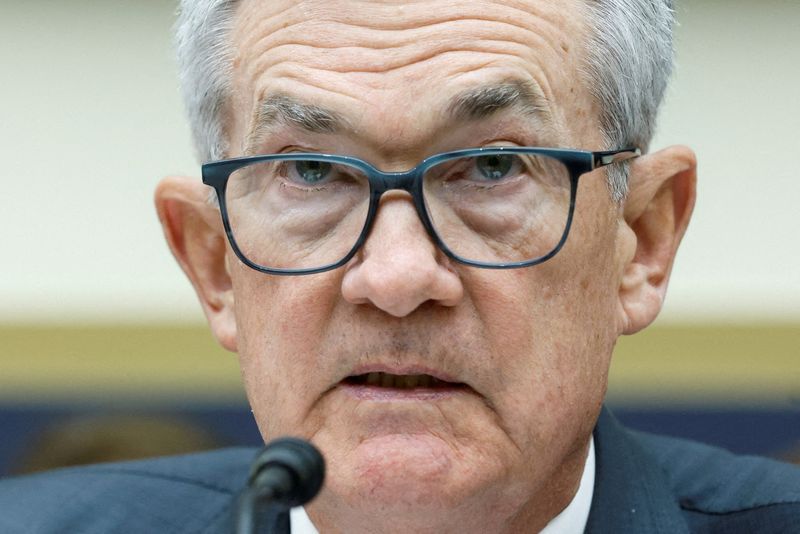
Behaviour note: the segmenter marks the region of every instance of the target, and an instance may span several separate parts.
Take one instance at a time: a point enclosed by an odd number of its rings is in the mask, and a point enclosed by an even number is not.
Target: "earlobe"
[[[193,179],[182,177],[167,177],[160,182],[155,193],[155,204],[162,227],[172,253],[193,285],[213,333],[222,346],[231,351],[237,351],[237,340],[232,284],[226,261],[226,240],[218,210],[208,202],[209,189]]]
[[[686,147],[676,146],[642,157],[631,166],[629,194],[625,204],[624,215],[625,234],[623,241],[629,249],[621,280],[619,294],[622,324],[621,333],[632,334],[647,326],[656,318],[662,307],[672,267],[678,247],[687,227],[693,210],[696,194],[696,161],[694,153]]]

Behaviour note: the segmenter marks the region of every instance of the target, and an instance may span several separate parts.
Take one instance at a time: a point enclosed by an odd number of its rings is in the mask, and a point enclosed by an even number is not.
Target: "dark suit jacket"
[[[594,495],[586,533],[748,533],[800,533],[800,468],[760,458],[735,456],[725,451],[691,442],[627,431],[604,409],[595,430],[596,476]],[[67,469],[39,475],[9,479],[0,482],[0,534],[23,533],[230,533],[234,498],[244,484],[255,449],[229,449],[223,451],[152,460]]]

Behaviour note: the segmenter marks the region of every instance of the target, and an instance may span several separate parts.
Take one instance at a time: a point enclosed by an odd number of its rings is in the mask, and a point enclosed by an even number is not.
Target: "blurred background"
[[[167,250],[151,201],[156,182],[167,174],[200,175],[179,97],[170,35],[175,1],[31,0],[0,5],[0,173],[4,185],[0,237],[0,474],[76,461],[89,448],[103,449],[91,457],[108,459],[193,450],[228,444],[258,444],[259,437],[241,388],[236,357],[217,347],[207,329],[192,290]],[[800,154],[800,3],[793,0],[686,0],[678,3],[677,68],[663,111],[653,150],[679,142],[695,148],[700,164],[698,204],[675,268],[665,310],[654,327],[619,342],[612,371],[609,402],[623,420],[636,427],[695,438],[742,452],[784,456],[800,446],[800,237],[798,158]]]

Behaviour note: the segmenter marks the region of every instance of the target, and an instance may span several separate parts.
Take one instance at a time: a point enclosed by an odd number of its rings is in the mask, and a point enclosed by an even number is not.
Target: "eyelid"
[[[521,144],[507,140],[497,140],[489,142],[480,144],[480,148],[489,148],[510,147],[522,147],[528,145]]]
[[[541,136],[532,136],[530,132],[513,130],[505,130],[499,135],[494,135],[489,138],[484,138],[480,143],[474,146],[482,148],[510,147],[514,148],[533,147],[546,147],[550,144],[541,144]]]
[[[321,151],[313,149],[293,145],[284,147],[275,152],[277,154],[293,154],[295,153],[302,154],[321,153]]]

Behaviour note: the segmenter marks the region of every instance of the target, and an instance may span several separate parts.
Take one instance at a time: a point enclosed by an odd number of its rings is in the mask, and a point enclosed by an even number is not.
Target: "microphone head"
[[[309,442],[300,438],[285,437],[276,439],[267,444],[263,451],[259,453],[252,465],[249,480],[250,487],[257,489],[264,484],[267,484],[268,474],[276,470],[283,470],[287,472],[291,481],[286,490],[275,496],[277,500],[289,507],[300,506],[312,500],[322,487],[325,474],[325,462],[319,450]]]

